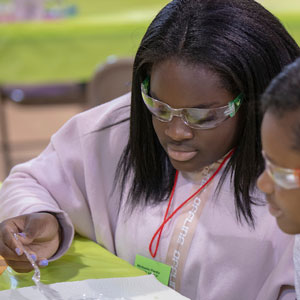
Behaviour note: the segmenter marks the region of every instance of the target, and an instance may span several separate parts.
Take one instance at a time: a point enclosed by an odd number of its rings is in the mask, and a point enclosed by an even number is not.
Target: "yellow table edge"
[[[49,263],[47,267],[41,269],[41,281],[45,284],[50,284],[60,282],[65,282],[78,281],[88,279],[110,278],[117,277],[128,277],[141,276],[146,274],[145,272],[133,266],[126,261],[121,259],[99,245],[92,241],[77,235],[74,240],[70,248],[63,257],[55,261]],[[33,272],[27,273],[18,273],[9,268],[4,265],[4,269],[0,278],[0,290],[30,286],[34,284],[32,280]]]

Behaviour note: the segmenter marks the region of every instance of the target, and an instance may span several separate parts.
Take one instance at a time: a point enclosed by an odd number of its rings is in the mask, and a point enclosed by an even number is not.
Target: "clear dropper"
[[[24,247],[22,243],[18,243],[19,246],[27,258],[28,260],[31,264],[34,270],[34,274],[32,278],[32,279],[38,287],[39,284],[41,275],[40,274],[40,270],[38,266],[34,260]],[[14,234],[14,238],[17,240],[15,241],[19,241],[19,234],[15,233]]]

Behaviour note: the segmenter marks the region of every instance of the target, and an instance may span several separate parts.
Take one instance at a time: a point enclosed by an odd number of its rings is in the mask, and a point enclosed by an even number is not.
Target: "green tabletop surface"
[[[64,256],[57,260],[49,263],[47,267],[41,269],[41,282],[45,284],[50,284],[60,282],[65,282],[78,281],[88,279],[93,279],[119,277],[129,277],[145,275],[146,273],[138,269],[127,262],[119,258],[100,246],[96,243],[92,241],[77,235],[68,251]],[[31,286],[35,283],[32,281],[33,271],[29,273],[18,273],[9,268],[7,268],[0,277],[0,290],[12,289]]]

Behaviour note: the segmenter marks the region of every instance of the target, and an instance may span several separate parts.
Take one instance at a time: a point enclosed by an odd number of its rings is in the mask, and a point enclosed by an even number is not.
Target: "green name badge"
[[[138,268],[144,271],[148,274],[152,274],[162,283],[168,286],[171,269],[171,266],[158,262],[140,255],[136,255],[135,263],[134,265]]]

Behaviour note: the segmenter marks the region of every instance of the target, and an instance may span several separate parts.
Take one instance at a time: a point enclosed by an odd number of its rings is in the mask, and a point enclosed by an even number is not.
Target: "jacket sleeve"
[[[119,197],[117,192],[113,197],[110,193],[113,187],[113,180],[117,164],[125,144],[128,140],[128,122],[122,122],[129,119],[130,93],[117,99],[77,115],[70,120],[56,133],[52,137],[49,145],[39,156],[25,163],[15,166],[8,177],[3,183],[0,193],[0,221],[23,214],[45,211],[55,213],[63,231],[62,242],[59,250],[53,259],[60,257],[68,248],[72,241],[74,232],[95,241],[114,253],[114,233],[117,214],[117,202]],[[110,124],[117,124],[121,122],[117,127]],[[109,128],[104,130],[100,128]]]
[[[0,191],[0,221],[20,215],[44,211],[55,213],[63,231],[63,240],[59,250],[53,259],[60,257],[68,248],[72,241],[74,233],[74,229],[71,221],[67,213],[60,209],[59,199],[68,198],[74,193],[65,174],[56,151],[51,142],[40,156],[28,162],[15,166],[6,180],[4,181]]]

